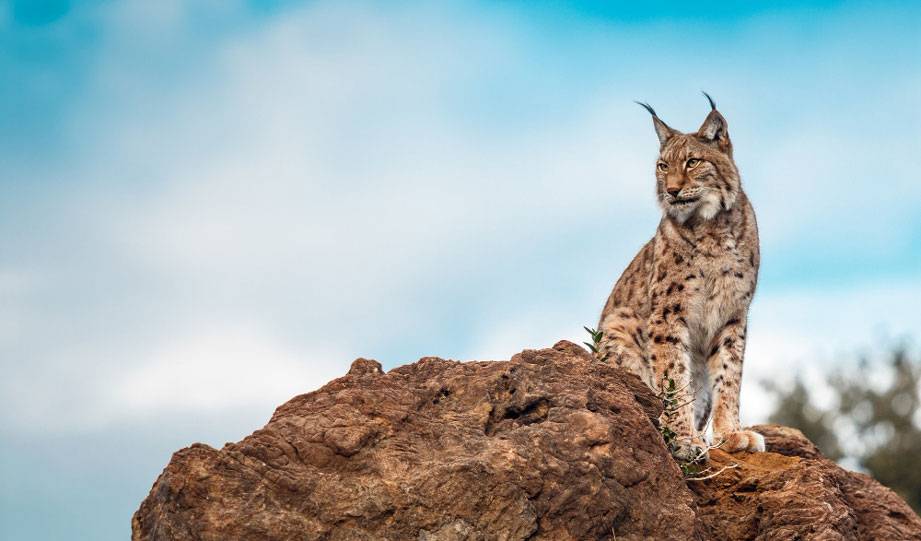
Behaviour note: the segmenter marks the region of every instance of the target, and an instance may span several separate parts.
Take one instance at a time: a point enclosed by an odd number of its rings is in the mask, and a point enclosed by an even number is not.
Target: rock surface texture
[[[527,350],[507,361],[462,363],[429,357],[384,373],[376,361],[356,359],[348,374],[309,394],[298,396],[278,408],[267,425],[246,438],[217,450],[198,443],[175,454],[132,519],[133,540],[492,540],[675,539],[766,540],[921,539],[921,521],[902,500],[867,476],[846,471],[823,458],[808,440],[793,429],[769,425],[754,428],[765,434],[769,452],[755,455],[711,452],[712,472],[729,466],[713,479],[686,481],[655,428],[662,402],[634,376],[595,361],[583,348],[562,341],[551,349]]]

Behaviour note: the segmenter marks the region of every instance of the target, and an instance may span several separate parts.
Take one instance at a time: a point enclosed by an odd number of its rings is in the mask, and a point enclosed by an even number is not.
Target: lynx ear
[[[711,106],[711,111],[699,129],[697,135],[704,140],[717,143],[719,147],[725,151],[731,150],[731,143],[728,132],[728,125],[725,119],[717,110],[713,100],[706,92],[702,92],[707,98]]]
[[[636,103],[646,109],[652,116],[655,130],[660,142],[660,146],[664,146],[667,141],[676,133],[660,119],[652,107],[646,103],[639,102],[637,101]]]

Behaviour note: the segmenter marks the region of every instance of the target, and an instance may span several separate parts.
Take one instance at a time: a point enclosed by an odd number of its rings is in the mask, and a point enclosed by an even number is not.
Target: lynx
[[[741,186],[726,120],[706,93],[712,109],[696,133],[683,133],[668,127],[648,104],[638,103],[650,112],[660,145],[655,171],[658,202],[663,212],[655,236],[641,249],[616,283],[604,307],[598,327],[602,335],[598,349],[599,359],[613,362],[643,379],[652,389],[660,392],[673,382],[677,395],[677,409],[663,414],[662,422],[677,434],[672,450],[677,457],[690,460],[707,456],[705,436],[711,421],[714,445],[728,451],[764,451],[764,438],[758,433],[742,429],[739,422],[739,394],[749,306],[755,290],[760,259],[758,234],[754,211]]]

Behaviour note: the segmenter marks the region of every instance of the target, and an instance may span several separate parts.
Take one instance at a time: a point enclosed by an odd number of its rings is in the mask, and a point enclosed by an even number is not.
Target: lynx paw
[[[706,462],[708,459],[708,447],[703,440],[687,438],[676,441],[671,444],[671,453],[677,459],[687,462]]]
[[[765,441],[762,435],[750,430],[741,430],[720,435],[714,435],[714,441],[719,444],[718,447],[723,450],[730,453],[739,451],[760,452],[765,452]]]

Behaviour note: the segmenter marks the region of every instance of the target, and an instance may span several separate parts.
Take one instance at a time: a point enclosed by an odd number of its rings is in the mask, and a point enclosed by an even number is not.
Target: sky
[[[727,118],[744,187],[757,211],[762,247],[761,279],[751,311],[742,400],[743,423],[764,422],[772,404],[759,381],[788,381],[794,373],[830,370],[861,354],[921,339],[921,5],[914,2],[564,2],[380,2],[264,0],[0,0],[0,406],[0,539],[115,540],[129,536],[130,517],[173,452],[198,440],[218,447],[261,428],[278,404],[344,374],[354,357],[376,358],[388,369],[431,354],[452,359],[506,359],[520,350],[586,338],[616,278],[658,224],[653,171],[658,145],[649,117],[633,100],[649,101],[674,128],[695,131],[709,110],[700,90],[709,91]]]

